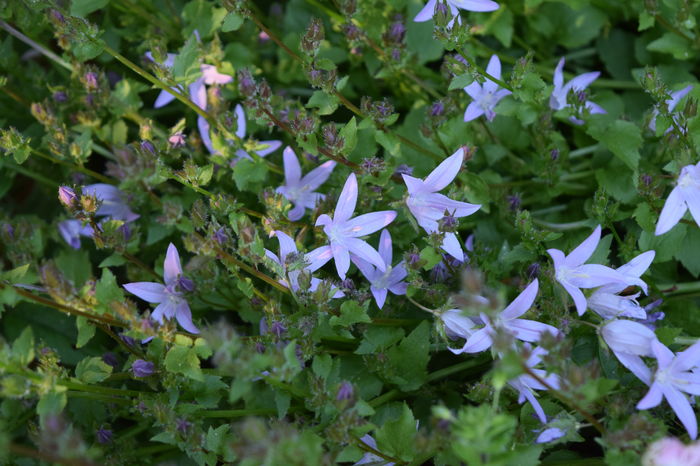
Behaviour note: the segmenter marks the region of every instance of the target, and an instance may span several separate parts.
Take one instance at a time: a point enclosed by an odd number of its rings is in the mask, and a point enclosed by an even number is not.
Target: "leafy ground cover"
[[[697,114],[700,4],[686,0],[392,0],[295,0],[275,2],[188,0],[0,0],[0,254],[0,456],[6,464],[242,464],[246,465],[385,464],[413,465],[700,464],[694,396],[700,395],[700,118]]]

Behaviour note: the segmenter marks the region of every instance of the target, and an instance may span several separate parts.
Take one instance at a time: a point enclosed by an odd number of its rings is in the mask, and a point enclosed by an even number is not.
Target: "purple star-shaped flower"
[[[689,436],[693,439],[697,439],[697,420],[693,409],[687,397],[683,392],[693,395],[700,395],[700,374],[691,370],[698,367],[700,363],[700,342],[696,343],[677,355],[657,340],[650,343],[658,364],[657,368],[653,376],[652,383],[648,392],[637,405],[637,409],[644,410],[658,406],[664,397],[688,431]]]
[[[658,236],[670,231],[680,220],[688,209],[696,223],[700,226],[700,163],[694,165],[688,165],[682,168],[676,185],[669,195],[661,212],[656,227],[655,235]]]
[[[560,250],[552,249],[547,250],[548,254],[552,257],[555,269],[555,278],[566,290],[574,301],[578,314],[583,315],[587,306],[586,298],[580,288],[595,288],[606,285],[617,284],[647,286],[638,278],[632,279],[609,267],[598,264],[585,264],[595,250],[600,240],[601,227],[597,226],[593,233],[567,256]]]
[[[482,115],[485,115],[488,121],[492,121],[496,116],[495,107],[501,99],[513,93],[511,91],[502,88],[487,77],[483,84],[473,82],[463,89],[473,100],[466,109],[464,116],[464,122],[472,121]],[[494,54],[490,59],[485,72],[497,79],[501,79],[501,64],[498,56]]]
[[[293,150],[289,146],[284,149],[283,154],[285,178],[285,185],[278,187],[275,192],[282,194],[289,201],[295,205],[288,214],[288,218],[293,221],[296,221],[303,217],[306,209],[313,209],[316,205],[318,201],[324,199],[325,195],[315,192],[318,187],[326,181],[332,172],[336,164],[334,161],[327,161],[309,172],[309,173],[302,177],[301,167],[297,158]]]
[[[651,250],[639,255],[626,264],[616,269],[616,271],[622,274],[625,279],[626,283],[613,283],[596,289],[587,299],[587,306],[605,319],[610,319],[618,317],[629,317],[639,319],[647,319],[647,312],[639,305],[636,299],[641,293],[637,293],[630,295],[620,295],[620,293],[628,287],[627,283],[639,283],[640,277],[649,267],[655,256],[655,251]],[[646,283],[640,282],[644,285],[641,289],[647,294],[647,288]]]
[[[357,178],[353,172],[348,178],[338,199],[333,218],[326,214],[319,216],[316,222],[316,226],[323,225],[330,244],[316,249],[307,256],[311,263],[309,270],[314,271],[320,267],[333,257],[339,277],[344,280],[350,265],[350,253],[374,265],[383,271],[387,268],[380,254],[360,237],[371,234],[391,223],[396,217],[396,211],[382,211],[365,214],[352,218],[356,205],[358,194]]]
[[[518,403],[523,404],[527,399],[533,408],[538,418],[543,424],[547,423],[546,415],[542,407],[535,396],[534,390],[546,390],[549,388],[543,384],[532,376],[526,373],[508,382],[509,385],[519,392]],[[537,346],[531,353],[526,363],[529,369],[541,379],[545,381],[551,388],[558,389],[560,385],[559,377],[555,374],[547,374],[544,370],[534,368],[540,363],[543,356],[547,354],[547,351]]]
[[[566,59],[562,57],[555,69],[553,78],[554,88],[550,97],[550,108],[554,110],[560,110],[570,106],[567,100],[568,93],[572,91],[576,93],[584,90],[594,81],[599,77],[600,72],[591,72],[582,74],[570,80],[568,83],[564,84],[563,68]],[[584,104],[585,108],[589,110],[591,114],[603,114],[607,113],[602,107],[590,101],[586,100]],[[569,119],[574,123],[580,125],[585,122],[573,116]]]
[[[96,213],[97,216],[103,216],[127,222],[132,222],[141,216],[132,212],[126,202],[126,195],[120,190],[111,184],[99,183],[86,186],[82,188],[82,194],[93,196],[101,203]]]
[[[447,0],[448,7],[453,18],[459,16],[459,8],[467,11],[486,12],[497,10],[499,7],[498,3],[490,0]],[[433,18],[437,4],[437,0],[429,0],[422,10],[418,13],[414,19],[415,22],[424,22]]]
[[[684,88],[680,90],[670,93],[670,98],[665,101],[669,113],[671,113],[684,97],[693,89],[693,85],[689,85]],[[653,111],[651,119],[649,123],[649,127],[652,131],[656,132],[656,120],[659,113],[658,108]],[[677,115],[672,115],[673,120],[677,123]],[[671,131],[674,128],[670,127],[665,131],[665,134]],[[682,132],[685,129],[681,128]]]
[[[282,274],[285,278],[279,280],[280,283],[289,289],[291,283],[291,289],[296,292],[300,289],[298,281],[301,270],[294,270],[288,271],[286,265],[286,258],[290,255],[294,255],[298,254],[298,250],[294,241],[288,234],[278,230],[271,234],[276,236],[279,242],[279,256],[274,254],[272,251],[265,249],[265,255],[281,268]],[[323,281],[312,276],[309,291],[314,292]],[[339,298],[344,296],[343,292],[336,288],[332,296],[334,298]]]
[[[277,150],[282,145],[282,141],[276,140],[257,141],[253,150],[258,156],[263,157]],[[234,110],[236,117],[237,127],[235,134],[240,140],[245,140],[247,127],[245,115],[243,108],[240,104],[237,104]],[[212,155],[218,153],[214,148],[209,133],[210,126],[206,119],[198,117],[198,127],[204,144]],[[246,150],[238,149],[235,154],[237,160],[242,159],[252,160],[252,158]]]
[[[527,287],[493,320],[483,313],[479,316],[484,323],[483,327],[470,335],[462,348],[457,349],[447,348],[455,354],[466,353],[475,353],[487,350],[492,346],[495,328],[500,328],[510,333],[516,338],[523,341],[532,342],[537,342],[545,331],[556,335],[560,332],[553,326],[535,321],[518,318],[532,307],[538,291],[538,280],[536,279]]]
[[[608,347],[612,350],[620,363],[646,384],[649,385],[651,376],[649,370],[641,358],[642,356],[653,357],[652,342],[657,340],[655,333],[645,325],[634,321],[621,319],[610,321],[600,328],[600,334]]]
[[[164,284],[152,282],[138,282],[122,285],[127,291],[150,303],[158,304],[151,316],[155,320],[162,324],[164,318],[171,319],[175,317],[180,326],[190,333],[196,334],[200,331],[193,325],[190,307],[183,295],[183,291],[193,291],[193,282],[183,276],[179,255],[175,246],[171,243],[168,247],[164,264]]]
[[[356,256],[352,256],[353,261],[361,272],[369,281],[371,286],[370,289],[375,299],[377,306],[381,309],[385,302],[389,290],[396,295],[405,295],[408,285],[403,280],[408,274],[402,261],[394,267],[391,266],[392,262],[392,241],[391,236],[388,230],[384,229],[381,234],[378,250],[379,254],[386,265],[386,269],[382,271]]]
[[[408,193],[406,204],[420,226],[429,234],[437,232],[439,228],[438,221],[448,214],[456,218],[468,216],[479,210],[481,206],[450,199],[444,195],[436,193],[453,181],[461,168],[465,151],[461,148],[445,160],[423,180],[404,174],[402,176],[407,187]],[[460,261],[464,259],[464,254],[459,240],[454,232],[445,232],[441,247],[449,254]]]

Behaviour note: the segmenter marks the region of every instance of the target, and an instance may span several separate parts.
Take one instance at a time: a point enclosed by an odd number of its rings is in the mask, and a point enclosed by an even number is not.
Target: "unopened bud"
[[[77,196],[73,189],[69,187],[65,186],[60,186],[58,189],[58,197],[60,201],[65,207],[70,208],[74,207],[76,202]]]

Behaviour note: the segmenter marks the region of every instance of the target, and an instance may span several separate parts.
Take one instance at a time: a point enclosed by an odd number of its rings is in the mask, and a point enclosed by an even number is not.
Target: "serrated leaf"
[[[100,382],[104,380],[111,375],[113,368],[99,357],[90,357],[84,359],[78,363],[75,370],[76,376],[78,379],[88,384],[92,384]]]
[[[78,316],[76,320],[76,324],[78,331],[78,335],[76,343],[76,348],[81,348],[87,344],[92,338],[95,334],[96,330],[95,326],[89,322],[87,318],[83,316]]]
[[[244,22],[244,18],[234,12],[229,12],[224,19],[221,28],[222,32],[229,32],[238,30]]]
[[[306,105],[306,108],[318,108],[318,115],[329,115],[335,112],[338,106],[338,98],[323,91],[317,90],[313,94]]]
[[[178,374],[184,375],[194,380],[200,381],[204,381],[204,377],[200,367],[200,362],[195,349],[178,345],[174,345],[167,353],[164,360],[164,364],[167,371]]]
[[[416,422],[412,412],[405,403],[402,408],[401,415],[398,419],[385,422],[383,426],[376,432],[377,449],[382,452],[390,456],[409,462],[414,458],[416,445],[415,441],[416,427]]]
[[[12,344],[12,359],[16,361],[21,367],[27,366],[34,358],[34,338],[32,328],[28,325],[20,335]]]
[[[102,276],[95,286],[95,297],[98,303],[95,309],[96,310],[101,313],[109,313],[111,308],[110,303],[117,301],[123,301],[124,297],[124,294],[121,288],[117,283],[116,278],[108,268],[103,268]]]
[[[616,120],[611,123],[609,118],[592,115],[590,124],[587,129],[587,133],[600,142],[625,164],[632,170],[636,170],[638,166],[640,156],[639,151],[643,141],[641,130],[638,126],[630,122],[621,120]]]
[[[357,144],[357,127],[356,118],[353,116],[349,122],[341,129],[339,133],[339,137],[343,140],[343,151],[345,154],[349,154],[353,151]]]
[[[329,320],[330,326],[335,326],[348,327],[357,323],[368,323],[372,321],[367,314],[367,309],[369,301],[361,306],[355,301],[345,301],[340,308],[340,316],[332,316]]]

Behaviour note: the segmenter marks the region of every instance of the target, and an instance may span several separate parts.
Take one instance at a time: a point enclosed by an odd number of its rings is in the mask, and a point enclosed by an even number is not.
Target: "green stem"
[[[13,163],[5,163],[2,165],[21,174],[53,188],[60,186],[57,182],[46,177],[33,171],[29,170],[25,168],[20,165]]]
[[[479,74],[497,84],[501,87],[513,92],[513,88],[504,81],[491,75],[484,69],[478,65],[476,63],[469,55],[469,54],[465,52],[461,55],[468,61],[469,65],[477,70]]]
[[[72,65],[67,62],[44,46],[34,41],[19,31],[14,28],[4,21],[0,20],[0,28],[5,29],[7,32],[48,58],[71,72],[73,71]]]
[[[254,408],[252,409],[224,410],[209,410],[198,413],[199,417],[206,418],[226,418],[230,419],[251,416],[257,416],[276,415],[278,412],[276,408]],[[304,410],[304,408],[300,406],[293,406],[288,409],[287,413],[296,413]]]
[[[533,222],[538,225],[554,230],[564,231],[569,230],[587,227],[589,220],[582,220],[573,222],[565,223],[552,223],[533,218]]]
[[[32,149],[32,153],[33,153],[40,157],[50,161],[53,163],[65,166],[71,168],[71,169],[92,177],[104,183],[111,184],[113,185],[118,183],[116,181],[94,171],[79,165],[68,162],[54,157],[34,149]]]
[[[590,146],[589,146],[571,151],[570,153],[569,151],[569,159],[571,159],[587,155],[596,151],[600,146],[599,144],[595,144]]]

